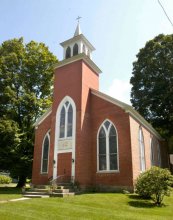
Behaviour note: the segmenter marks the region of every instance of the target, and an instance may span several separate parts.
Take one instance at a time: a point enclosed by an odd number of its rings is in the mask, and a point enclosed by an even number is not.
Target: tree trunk
[[[26,176],[22,175],[20,177],[19,175],[19,180],[17,186],[15,186],[19,188],[24,186],[26,182]]]

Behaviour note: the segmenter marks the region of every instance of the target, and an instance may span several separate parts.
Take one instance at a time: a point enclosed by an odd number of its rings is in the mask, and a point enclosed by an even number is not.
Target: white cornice
[[[158,138],[158,139],[163,140],[163,139],[160,135],[151,125],[152,124],[150,124],[131,106],[118,100],[111,97],[107,95],[96,90],[91,89],[91,93],[96,96],[101,98],[107,101],[120,107],[121,108],[132,117],[147,129]]]
[[[96,49],[94,47],[87,39],[83,34],[79,34],[81,35],[74,36],[74,37],[67,40],[59,44],[63,47],[68,46],[68,45],[77,41],[80,40],[84,41],[89,48],[91,48],[89,49],[93,51]]]
[[[63,60],[58,62],[58,63],[54,65],[54,69],[61,67],[74,62],[82,59],[83,60],[98,74],[102,72],[99,68],[86,54],[82,53],[79,54],[75,56],[69,57],[71,58],[65,59]]]
[[[32,125],[36,127],[40,124],[51,114],[52,110],[51,106],[43,115],[39,117],[35,123]]]

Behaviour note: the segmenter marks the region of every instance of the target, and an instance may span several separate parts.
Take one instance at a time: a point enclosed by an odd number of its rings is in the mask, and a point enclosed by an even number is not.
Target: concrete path
[[[0,203],[14,202],[18,201],[27,200],[31,198],[22,198],[24,197],[15,199],[8,200],[4,200],[0,201]]]

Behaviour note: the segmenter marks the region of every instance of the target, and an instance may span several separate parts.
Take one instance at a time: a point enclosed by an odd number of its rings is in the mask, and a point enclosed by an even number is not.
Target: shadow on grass
[[[128,197],[132,200],[128,202],[129,205],[133,207],[140,208],[151,208],[156,207],[154,203],[150,202],[152,201],[148,199],[145,199],[145,200],[140,197],[137,195],[128,195]]]
[[[21,194],[21,189],[20,188],[12,187],[0,187],[0,194]]]

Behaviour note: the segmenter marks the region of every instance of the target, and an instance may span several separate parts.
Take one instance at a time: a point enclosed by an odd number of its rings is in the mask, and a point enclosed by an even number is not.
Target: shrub
[[[12,182],[12,180],[9,176],[1,175],[0,176],[0,184],[8,184]]]
[[[169,170],[160,168],[158,167],[152,167],[151,169],[144,172],[140,174],[137,180],[135,188],[136,188],[136,193],[145,198],[148,197],[149,197],[154,201],[156,205],[161,205],[164,197],[165,195],[168,196],[170,195],[171,187],[171,186],[173,183],[173,177],[170,172]]]

